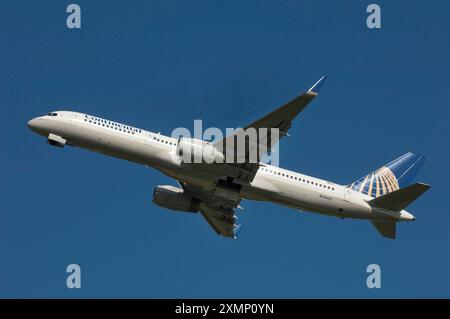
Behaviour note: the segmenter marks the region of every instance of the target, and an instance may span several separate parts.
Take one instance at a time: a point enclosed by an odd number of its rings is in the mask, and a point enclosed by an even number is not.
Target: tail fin
[[[375,198],[395,191],[408,185],[414,178],[427,159],[424,155],[409,152],[371,173],[363,177],[352,183],[350,187],[354,190],[368,195]]]
[[[406,187],[392,192],[371,200],[368,203],[373,207],[389,210],[400,211],[404,209],[419,197],[431,187],[427,184],[419,183],[414,184]]]

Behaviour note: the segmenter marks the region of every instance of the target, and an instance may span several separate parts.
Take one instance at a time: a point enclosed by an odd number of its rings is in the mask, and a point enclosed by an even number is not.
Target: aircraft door
[[[151,134],[152,133],[146,132],[145,136],[145,140],[146,144],[152,144],[153,140],[153,138]]]
[[[350,201],[351,197],[351,193],[352,191],[350,187],[348,185],[346,188],[345,186],[344,195],[344,200],[346,201]]]

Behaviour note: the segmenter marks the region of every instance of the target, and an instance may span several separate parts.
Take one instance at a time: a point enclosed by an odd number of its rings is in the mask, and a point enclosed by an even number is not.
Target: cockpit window
[[[52,112],[50,113],[46,114],[49,116],[57,116],[57,113]]]

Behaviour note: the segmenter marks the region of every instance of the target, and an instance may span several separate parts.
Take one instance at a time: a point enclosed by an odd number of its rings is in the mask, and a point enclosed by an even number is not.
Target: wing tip
[[[327,78],[327,75],[323,75],[308,91],[309,92],[315,93],[318,94],[320,90]]]

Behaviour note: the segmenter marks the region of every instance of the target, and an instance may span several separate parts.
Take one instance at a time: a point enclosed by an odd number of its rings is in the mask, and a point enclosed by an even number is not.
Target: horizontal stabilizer
[[[368,203],[373,207],[389,210],[400,211],[404,209],[413,202],[426,191],[432,186],[422,183],[417,183],[407,187],[394,191],[369,201]]]
[[[378,232],[383,236],[391,239],[395,239],[396,237],[396,222],[384,221],[371,221],[371,222]]]

